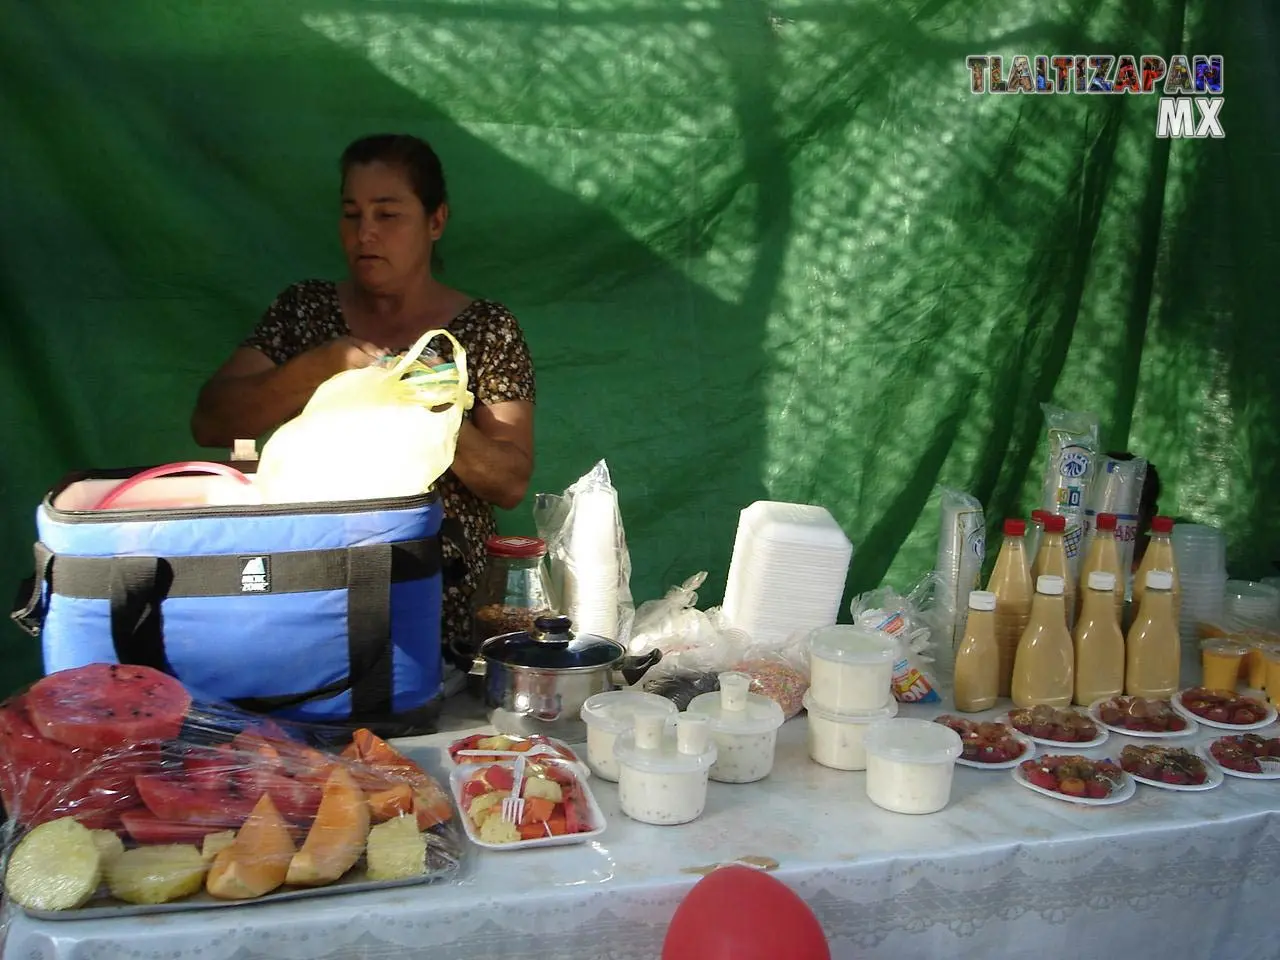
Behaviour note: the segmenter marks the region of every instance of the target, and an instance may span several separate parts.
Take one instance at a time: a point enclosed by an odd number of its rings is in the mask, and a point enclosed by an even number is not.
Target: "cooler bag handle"
[[[252,486],[253,482],[241,471],[227,465],[209,461],[185,461],[150,468],[133,476],[114,487],[91,508],[95,510],[109,509],[128,491],[149,480],[184,473],[195,472],[223,476],[237,480],[243,484]]]
[[[37,541],[33,548],[35,563],[35,571],[33,575],[20,582],[13,606],[11,610],[10,617],[19,628],[33,637],[39,637],[47,610],[44,600],[45,587],[48,583],[53,554],[43,543]]]

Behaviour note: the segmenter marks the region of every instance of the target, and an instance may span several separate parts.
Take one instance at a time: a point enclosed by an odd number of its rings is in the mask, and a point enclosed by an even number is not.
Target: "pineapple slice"
[[[422,875],[426,872],[427,838],[418,829],[416,818],[402,815],[372,827],[368,838],[366,851],[367,873],[368,879],[385,881],[405,879]]]
[[[236,830],[228,830],[209,834],[204,837],[201,849],[202,858],[207,862],[211,862],[220,851],[230,846],[234,843],[236,836]]]
[[[558,804],[563,802],[563,794],[560,784],[553,780],[545,778],[531,776],[526,779],[523,794],[526,798],[533,797],[540,797],[550,800],[554,803]]]
[[[125,902],[137,904],[162,904],[193,894],[202,888],[207,867],[199,849],[193,845],[171,844],[139,847],[126,851],[106,867],[107,880],[112,896]]]
[[[65,817],[36,826],[20,842],[11,856],[5,876],[5,890],[14,901],[31,909],[51,911],[74,909],[81,906],[91,898],[101,883],[101,854],[91,832],[72,817]]]
[[[497,735],[480,739],[473,749],[482,750],[486,750],[505,751],[509,750],[513,742],[510,738],[502,735]]]
[[[519,830],[516,825],[502,819],[499,814],[487,817],[479,829],[479,838],[481,842],[493,844],[501,844],[519,842],[521,838]]]
[[[112,830],[99,830],[95,829],[90,832],[100,854],[101,862],[104,867],[124,852],[124,847],[120,837]]]
[[[474,823],[479,826],[493,809],[501,804],[502,799],[509,794],[496,791],[491,791],[474,798],[469,805],[467,812]]]

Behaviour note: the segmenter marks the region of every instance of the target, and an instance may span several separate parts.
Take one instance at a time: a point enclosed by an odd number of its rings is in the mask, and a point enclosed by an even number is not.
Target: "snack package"
[[[0,797],[7,813],[5,907],[39,915],[121,903],[201,909],[226,901],[260,901],[281,892],[340,890],[358,881],[428,881],[457,874],[464,844],[448,793],[429,773],[368,730],[279,723],[194,696],[179,681],[150,667],[93,664],[48,675],[0,706]]]
[[[738,660],[729,667],[733,671],[744,673],[751,677],[750,692],[765,696],[777,703],[782,708],[785,719],[789,719],[803,710],[803,697],[809,686],[809,664],[804,631],[791,636],[783,646],[751,642],[746,644]]]
[[[1095,414],[1068,411],[1043,403],[1048,444],[1048,457],[1045,468],[1042,499],[1043,509],[1066,517],[1065,548],[1072,575],[1076,575],[1084,546],[1086,497],[1094,470],[1099,447],[1099,420]]]
[[[982,504],[968,493],[941,487],[939,543],[935,571],[939,586],[938,596],[941,633],[949,633],[950,641],[947,645],[940,642],[935,653],[944,668],[949,671],[954,647],[962,639],[967,618],[968,596],[977,586],[985,556],[985,520]]]
[[[572,619],[576,632],[602,636],[627,644],[632,628],[634,605],[630,588],[631,564],[618,499],[606,462],[602,460],[560,496],[538,493],[534,502],[534,520],[540,537],[546,541],[551,574],[557,595],[562,598],[563,612]]]
[[[938,646],[951,647],[949,624],[952,616],[938,596],[947,589],[936,575],[928,575],[904,597],[891,588],[883,587],[855,597],[851,603],[850,612],[855,623],[885,632],[899,640],[899,656],[895,661],[891,685],[895,700],[905,703],[932,703],[940,701],[936,653]],[[935,643],[934,636],[943,638]]]

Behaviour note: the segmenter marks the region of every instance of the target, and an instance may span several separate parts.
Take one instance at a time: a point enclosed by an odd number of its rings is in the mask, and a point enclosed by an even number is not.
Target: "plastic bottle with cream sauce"
[[[955,707],[962,712],[980,712],[994,707],[999,693],[999,654],[994,633],[996,601],[995,594],[984,591],[973,591],[969,593],[967,622],[964,635],[956,652],[953,683]]]
[[[1125,659],[1125,640],[1120,628],[1114,605],[1116,578],[1111,572],[1096,570],[1089,574],[1085,587],[1081,613],[1074,633],[1075,661],[1075,704],[1087,706],[1100,699],[1109,699],[1124,692]]]
[[[1181,649],[1178,623],[1174,610],[1172,591],[1173,579],[1169,571],[1153,570],[1146,575],[1143,598],[1126,640],[1126,668],[1125,691],[1127,695],[1153,699],[1169,699],[1179,689]]]
[[[1042,705],[1065,707],[1070,704],[1074,693],[1074,653],[1072,639],[1066,628],[1065,609],[1065,579],[1059,576],[1043,575],[1038,578],[1030,620],[1017,648],[1011,691],[1014,704],[1019,707]]]
[[[1066,552],[1064,538],[1066,526],[1065,517],[1051,514],[1046,517],[1044,533],[1032,566],[1032,581],[1038,585],[1040,577],[1047,575],[1063,579],[1064,625],[1069,633],[1074,623],[1076,587],[1071,572]]]
[[[1019,519],[1005,519],[1003,527],[1004,538],[986,590],[995,595],[994,630],[999,659],[998,670],[998,696],[1010,696],[1014,658],[1018,644],[1029,620],[1034,592],[1026,541],[1026,523]]]
[[[1113,599],[1117,624],[1122,621],[1125,595],[1125,580],[1121,567],[1120,554],[1116,538],[1117,518],[1115,514],[1101,513],[1096,516],[1095,529],[1089,541],[1086,555],[1080,571],[1080,595],[1077,604],[1077,623],[1085,598],[1089,576],[1092,572],[1105,572],[1111,574],[1114,582]]]
[[[1172,579],[1172,593],[1175,622],[1180,615],[1180,587],[1177,566],[1171,538],[1174,523],[1172,517],[1158,516],[1152,519],[1149,541],[1142,560],[1133,580],[1132,599],[1132,608],[1135,620],[1140,610],[1147,584],[1147,574],[1154,570],[1170,572]]]

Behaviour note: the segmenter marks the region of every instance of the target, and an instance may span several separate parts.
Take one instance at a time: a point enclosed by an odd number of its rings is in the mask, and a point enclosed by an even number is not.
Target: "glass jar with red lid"
[[[493,536],[486,541],[487,566],[472,598],[472,628],[473,654],[485,640],[490,637],[531,630],[537,618],[555,613],[558,605],[552,589],[546,557],[546,543],[542,539],[523,536]]]

